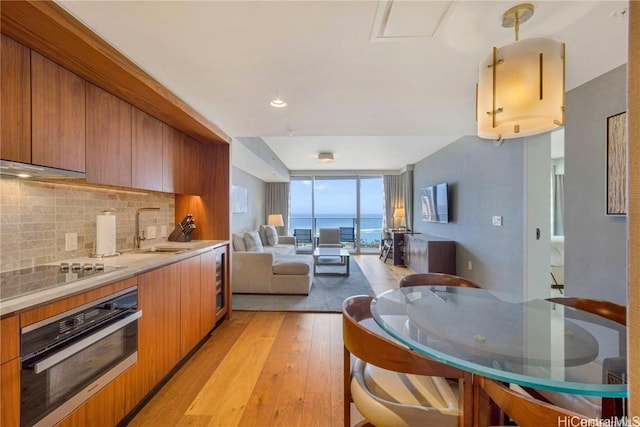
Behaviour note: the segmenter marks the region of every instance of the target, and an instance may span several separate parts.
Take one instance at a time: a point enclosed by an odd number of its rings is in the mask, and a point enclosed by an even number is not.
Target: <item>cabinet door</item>
[[[163,191],[162,167],[163,163],[163,141],[162,143],[163,127],[162,122],[132,106],[132,187],[156,191]]]
[[[0,321],[0,338],[1,342],[0,349],[0,363],[4,363],[12,359],[19,357],[20,347],[20,335],[19,328],[20,326],[18,314],[10,317],[5,318]]]
[[[30,74],[30,49],[1,34],[0,45],[0,89],[1,93],[0,102],[0,108],[2,112],[2,124],[0,128],[0,155],[2,159],[10,160],[27,163],[31,163],[31,113],[30,109],[31,99]]]
[[[201,266],[200,257],[194,257],[180,262],[180,299],[181,309],[180,314],[181,334],[181,356],[184,357],[200,340],[204,335],[201,331]]]
[[[20,423],[20,359],[16,358],[9,362],[0,365],[0,426],[18,426]]]
[[[180,156],[181,154],[180,148],[181,142],[181,138],[180,133],[169,125],[163,124],[163,161],[162,165],[163,175],[163,191],[173,193],[179,186],[178,180],[179,174],[178,166],[181,162]]]
[[[3,363],[0,367],[0,426],[19,426],[20,395],[20,374],[19,343],[19,316],[16,315],[0,320],[0,337],[1,341],[0,350],[0,363]]]
[[[35,164],[82,172],[85,170],[85,81],[75,74],[63,68],[35,52],[31,52],[32,128],[32,163]]]
[[[180,264],[173,264],[168,266],[148,272],[138,276],[139,305],[143,315],[139,322],[139,372],[138,383],[142,389],[137,392],[143,397],[177,364],[181,357],[180,338]]]
[[[200,143],[184,135],[184,140],[183,147],[184,153],[181,157],[183,162],[180,168],[182,174],[181,185],[181,194],[198,195],[202,194],[202,175]]]
[[[103,90],[87,82],[86,121],[86,181],[94,183],[130,187],[132,183],[131,120],[131,105]]]
[[[228,253],[228,245],[215,249],[216,259],[216,322],[224,316],[228,319],[230,315],[231,308],[229,299],[230,295],[230,285],[228,277],[229,266]]]
[[[201,159],[200,143],[192,139],[175,129],[165,124],[163,127],[163,191],[172,193],[198,195],[202,193]]]
[[[212,251],[201,255],[201,330],[203,335],[212,330],[215,325],[216,319],[216,252]]]

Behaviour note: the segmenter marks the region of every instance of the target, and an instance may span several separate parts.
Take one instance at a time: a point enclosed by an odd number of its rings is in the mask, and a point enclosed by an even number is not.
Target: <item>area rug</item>
[[[350,276],[343,276],[317,275],[313,277],[313,284],[309,295],[276,295],[232,294],[232,310],[245,311],[293,311],[316,312],[342,312],[342,301],[352,295],[374,295],[372,288],[356,261],[350,256]],[[318,271],[326,272],[333,271],[344,271],[344,267],[324,267],[318,267]]]

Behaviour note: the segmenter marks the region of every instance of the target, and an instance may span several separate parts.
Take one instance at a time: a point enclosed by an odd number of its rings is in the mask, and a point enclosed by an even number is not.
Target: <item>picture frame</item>
[[[231,192],[231,213],[248,213],[248,193],[247,188],[240,186],[232,185]]]
[[[627,178],[627,158],[626,135],[626,111],[607,118],[607,154],[606,162],[607,168],[606,175],[606,215],[619,216],[623,216],[627,214]]]

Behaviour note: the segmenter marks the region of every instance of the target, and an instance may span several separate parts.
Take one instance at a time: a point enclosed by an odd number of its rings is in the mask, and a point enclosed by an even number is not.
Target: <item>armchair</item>
[[[341,248],[340,232],[340,228],[321,228],[319,231],[318,247],[328,247]]]

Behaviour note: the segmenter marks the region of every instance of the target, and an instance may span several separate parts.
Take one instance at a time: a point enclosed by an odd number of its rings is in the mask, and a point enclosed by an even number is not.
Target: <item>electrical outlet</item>
[[[467,267],[469,268],[467,269],[471,271],[473,268],[472,261],[469,260],[468,263]]]
[[[167,237],[167,227],[166,225],[162,225],[161,228],[161,232],[160,230],[161,236],[162,237]]]
[[[156,226],[148,226],[147,229],[146,238],[149,239],[155,239],[156,237],[156,233],[157,231]]]
[[[66,233],[65,236],[65,251],[72,251],[77,250],[77,233]]]
[[[502,226],[502,216],[493,216],[492,218],[492,222],[494,226]]]

